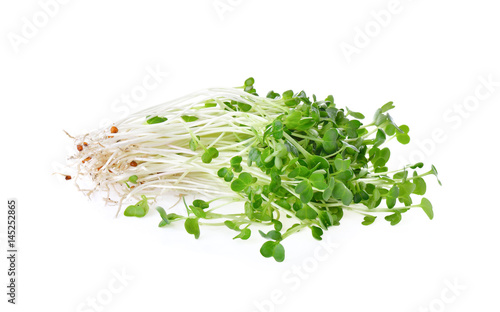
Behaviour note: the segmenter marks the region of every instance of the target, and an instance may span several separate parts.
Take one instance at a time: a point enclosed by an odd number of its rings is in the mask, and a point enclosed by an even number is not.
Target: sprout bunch
[[[320,240],[324,230],[339,224],[345,210],[357,212],[364,217],[362,224],[367,225],[374,223],[378,212],[387,213],[385,219],[394,225],[400,222],[402,214],[412,208],[422,208],[431,220],[433,215],[431,202],[423,197],[417,205],[413,201],[414,195],[424,195],[426,191],[425,175],[438,175],[435,166],[423,174],[416,171],[424,166],[419,163],[391,171],[385,166],[390,157],[390,149],[384,145],[394,138],[402,144],[409,143],[409,126],[396,124],[387,112],[395,107],[391,101],[376,111],[373,121],[363,125],[364,115],[336,105],[332,95],[322,100],[289,90],[280,94],[270,91],[266,97],[259,96],[254,88],[254,78],[249,78],[241,88],[213,88],[191,94],[179,99],[138,112],[118,122],[110,129],[98,130],[74,139],[78,151],[71,157],[76,173],[76,185],[82,175],[90,177],[94,187],[85,191],[103,193],[106,200],[119,203],[135,201],[123,211],[125,216],[144,217],[157,197],[167,193],[200,195],[203,199],[197,199],[190,203],[184,202],[187,212],[183,215],[168,213],[162,207],[155,207],[161,218],[160,227],[182,221],[187,232],[198,238],[202,224],[220,225],[236,232],[235,239],[247,240],[251,235],[251,225],[269,226],[271,230],[258,232],[266,240],[260,250],[261,254],[281,262],[286,258],[282,241],[292,234],[304,229],[310,230],[313,237]],[[242,202],[239,208],[224,214],[220,208],[229,202]]]

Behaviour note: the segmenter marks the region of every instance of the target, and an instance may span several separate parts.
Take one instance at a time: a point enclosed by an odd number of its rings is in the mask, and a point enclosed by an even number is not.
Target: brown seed
[[[88,144],[87,142],[83,142],[83,144],[85,147],[89,145]]]
[[[82,160],[82,163],[84,163],[90,160],[92,158],[90,157],[85,158],[87,159]]]
[[[114,126],[112,126],[110,130],[112,134],[113,133],[117,133],[118,132],[118,128]]]
[[[83,149],[82,145],[77,145],[77,149],[78,151],[82,151]]]
[[[138,165],[136,161],[132,161],[131,163],[130,161],[130,166],[136,167]]]
[[[72,177],[70,175],[66,175],[65,178],[65,180],[71,180]]]
[[[98,172],[103,166],[99,166],[101,167],[97,168]]]
[[[113,136],[108,136],[108,138],[113,138]]]

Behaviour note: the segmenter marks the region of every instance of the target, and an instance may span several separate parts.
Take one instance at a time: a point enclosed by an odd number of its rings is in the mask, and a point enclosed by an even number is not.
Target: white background
[[[497,130],[500,93],[499,5],[492,0],[458,1],[402,0],[393,5],[389,0],[365,1],[252,1],[248,0],[134,1],[87,1],[61,3],[46,21],[39,1],[2,1],[0,5],[1,201],[0,226],[2,250],[6,249],[6,200],[12,196],[19,200],[18,222],[19,273],[18,306],[6,305],[7,264],[3,251],[0,263],[2,311],[311,311],[499,311],[500,276],[498,247],[499,229]],[[324,235],[334,248],[328,249],[305,232],[286,240],[287,260],[279,264],[258,254],[262,238],[234,242],[227,230],[202,228],[202,237],[195,241],[182,227],[156,228],[159,218],[154,212],[144,219],[113,218],[115,209],[88,200],[59,176],[50,174],[66,159],[71,141],[61,132],[80,133],[122,116],[127,106],[115,102],[141,84],[151,67],[167,73],[132,111],[151,106],[205,87],[241,85],[247,76],[254,76],[258,92],[305,89],[322,97],[333,93],[337,104],[371,115],[375,109],[390,100],[396,103],[395,121],[411,125],[412,142],[405,147],[394,146],[393,167],[411,159],[437,165],[443,186],[428,178],[428,196],[434,204],[435,218],[430,222],[421,210],[407,212],[399,225],[392,227],[380,217],[373,226],[363,227],[360,216],[347,214],[341,224]],[[27,23],[39,17],[39,26],[26,36]],[[114,277],[123,270],[130,279],[120,284]],[[497,81],[488,92],[480,79]],[[356,51],[347,58],[341,47],[349,45]],[[93,310],[86,302],[97,297],[98,308]],[[120,289],[108,299],[110,285]]]

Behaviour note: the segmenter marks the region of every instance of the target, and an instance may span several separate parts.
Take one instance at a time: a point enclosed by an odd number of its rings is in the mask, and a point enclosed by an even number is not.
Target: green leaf
[[[344,205],[348,205],[352,202],[353,198],[353,195],[351,191],[346,187],[344,183],[340,182],[336,182],[333,191],[333,195],[335,199],[341,200]]]
[[[231,171],[228,168],[224,167],[220,168],[217,172],[217,175],[222,178],[223,178]]]
[[[277,231],[281,231],[281,230],[283,226],[281,222],[277,220],[272,220],[272,222],[274,225],[275,230]]]
[[[411,169],[421,168],[425,165],[421,162],[419,162],[415,164],[410,166]]]
[[[189,147],[192,151],[196,151],[196,150],[198,146],[197,140],[196,142],[194,139],[191,139],[189,142]]]
[[[343,171],[349,169],[351,164],[351,160],[349,159],[344,160],[340,157],[336,157],[336,158],[334,161],[334,165],[337,171]]]
[[[314,187],[321,190],[325,190],[328,186],[325,181],[324,175],[320,173],[313,173],[309,178],[310,181]]]
[[[434,174],[439,184],[439,185],[443,185],[442,184],[438,177],[438,173],[437,170],[434,165],[431,165],[431,169],[429,173],[433,174],[433,176]]]
[[[168,120],[166,117],[162,117],[154,116],[156,117],[152,117],[146,120],[147,124],[155,124],[164,122]]]
[[[237,231],[240,231],[239,226],[235,223],[233,221],[227,220],[225,221],[224,222],[224,223],[229,229]]]
[[[247,240],[251,235],[251,230],[247,228],[243,229],[242,229],[240,233],[233,238],[234,239],[235,239],[239,238],[243,240]]]
[[[419,195],[424,195],[426,192],[426,183],[423,178],[417,177],[419,178],[414,178],[412,182],[415,184],[415,188],[413,192],[414,194]]]
[[[389,102],[385,104],[381,107],[381,112],[384,113],[394,108],[396,106],[394,106],[392,101]]]
[[[246,217],[250,220],[254,219],[254,212],[253,208],[252,203],[247,201],[244,206],[245,212]]]
[[[149,210],[149,206],[147,200],[147,199],[144,195],[140,197],[143,199],[141,200],[134,205],[131,205],[126,208],[124,212],[124,215],[130,217],[143,217],[147,214]]]
[[[431,202],[426,198],[424,198],[426,197],[422,198],[420,205],[428,217],[432,220],[434,216],[433,209]]]
[[[203,210],[202,208],[194,206],[190,206],[191,211],[193,212],[196,217],[201,218],[206,218],[206,214]]]
[[[407,144],[410,142],[410,138],[408,134],[409,132],[409,127],[405,125],[401,125],[399,128],[399,129],[404,132],[400,133],[401,132],[396,133],[396,137],[399,143],[400,142],[402,144]]]
[[[335,152],[338,148],[337,140],[338,138],[338,133],[336,129],[329,129],[324,133],[323,138],[323,147],[326,153],[330,154]]]
[[[193,206],[198,207],[202,209],[203,209],[209,208],[209,203],[203,200],[198,199],[193,201]]]
[[[307,203],[311,200],[313,196],[313,192],[312,188],[310,184],[307,180],[305,180],[300,183],[297,186],[295,190],[296,193],[301,195],[300,196],[301,200],[303,203]]]
[[[186,122],[193,122],[199,119],[199,118],[195,116],[190,116],[184,115],[180,117]]]
[[[267,95],[265,96],[268,98],[275,99],[280,97],[280,94],[277,93],[273,91],[269,91]]]
[[[231,184],[231,189],[236,192],[240,192],[244,190],[247,185],[242,181],[238,179],[235,179]]]
[[[246,79],[244,83],[244,86],[253,86],[253,85],[255,81],[253,77],[250,77]]]
[[[330,212],[326,211],[321,211],[319,214],[319,220],[322,227],[326,229],[331,226],[333,226],[336,219],[336,215],[332,215]]]
[[[239,102],[237,103],[239,110],[240,108],[240,111],[246,112],[250,111],[252,107],[251,105],[246,103]],[[251,91],[250,93],[252,93]]]
[[[271,240],[280,241],[282,240],[282,236],[280,232],[275,230],[272,230],[267,233],[267,234],[259,230],[260,235],[264,238]]]
[[[377,147],[384,143],[386,140],[386,136],[385,132],[381,129],[378,129],[376,135],[375,143],[374,146]]]
[[[374,216],[368,215],[364,217],[364,221],[362,222],[362,226],[363,225],[367,226],[372,224],[375,220],[378,217]]]
[[[195,239],[198,239],[200,235],[200,230],[198,220],[200,219],[196,218],[187,218],[184,225],[186,230],[189,234],[193,234],[195,237]]]
[[[390,136],[393,136],[396,132],[396,127],[392,124],[388,124],[385,128],[385,133]]]
[[[399,197],[405,197],[411,195],[414,191],[416,187],[413,183],[409,181],[405,181],[404,183],[399,183],[397,184],[399,188]]]
[[[289,114],[286,118],[285,121],[285,125],[286,125],[288,129],[296,129],[299,125],[299,123],[302,117],[302,115],[300,112],[300,111],[295,110]]]
[[[281,121],[277,119],[273,121],[272,128],[272,134],[275,139],[281,139],[283,136],[283,125]]]
[[[401,213],[399,211],[395,211],[395,213],[387,216],[386,215],[385,220],[389,221],[392,226],[393,226],[397,224],[401,221]]]
[[[213,147],[207,149],[202,156],[202,161],[205,163],[210,163],[213,159],[218,157],[219,155],[219,153],[217,149]]]
[[[171,223],[171,222],[185,218],[185,217],[182,216],[174,213],[170,213],[165,216],[161,216],[163,217],[158,226],[161,227],[162,227]],[[164,217],[166,217],[166,220],[164,219],[163,218]],[[162,209],[164,208],[158,207]]]
[[[317,212],[314,209],[307,205],[306,205],[296,212],[297,219],[298,218],[302,220],[308,219],[313,220],[318,216]]]
[[[156,207],[156,209],[159,213],[161,217],[165,224],[165,225],[170,224],[170,221],[165,211],[162,207]]]
[[[248,186],[254,183],[255,181],[253,177],[248,173],[244,172],[240,174],[238,178],[231,183],[231,189],[236,192],[240,192],[242,191]]]
[[[137,175],[134,175],[130,176],[128,180],[132,183],[136,184],[138,179],[138,176]]]
[[[398,186],[394,185],[389,191],[386,198],[387,207],[389,208],[393,208],[395,206],[397,198],[398,198],[399,194],[399,190]]]
[[[321,228],[314,226],[311,227],[312,235],[313,237],[318,240],[322,240],[323,230]]]
[[[350,110],[346,107],[347,110],[349,115],[353,116],[355,118],[360,119],[364,119],[365,117],[364,115],[358,112],[354,112]]]
[[[322,197],[324,201],[328,201],[330,198],[332,194],[334,187],[335,183],[335,179],[332,177],[331,177],[327,188],[324,191],[322,195]]]
[[[266,241],[262,246],[260,250],[261,254],[265,257],[268,258],[273,256],[275,247],[276,246],[276,242],[272,241]]]

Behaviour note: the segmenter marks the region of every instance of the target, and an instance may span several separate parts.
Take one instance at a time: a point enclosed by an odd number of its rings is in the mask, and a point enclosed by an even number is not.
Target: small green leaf
[[[381,129],[378,129],[376,135],[375,143],[374,146],[377,147],[384,143],[386,140],[386,136],[385,132]]]
[[[415,164],[410,166],[411,169],[421,168],[425,165],[421,162],[419,162]]]
[[[438,177],[438,173],[437,170],[434,165],[431,165],[431,168],[430,173],[434,175],[435,175],[436,178],[439,184],[439,185],[443,185],[442,184]]]
[[[189,142],[189,147],[192,151],[196,151],[196,150],[198,146],[198,145],[197,141],[196,141],[192,139]]]
[[[326,153],[330,154],[335,152],[338,148],[337,140],[338,138],[338,133],[336,129],[329,129],[324,133],[323,138],[323,147]]]
[[[251,235],[251,230],[247,228],[243,229],[242,229],[240,233],[232,239],[236,239],[239,238],[243,240],[247,240]]]
[[[405,125],[401,125],[399,128],[399,129],[404,132],[400,133],[401,132],[396,133],[396,137],[399,143],[400,142],[402,144],[407,144],[410,142],[410,138],[408,134],[409,132],[409,127]]]
[[[350,110],[346,107],[347,110],[349,115],[353,116],[355,118],[360,119],[364,119],[365,117],[364,115],[358,112],[354,112]]]
[[[281,121],[277,119],[273,121],[272,128],[272,134],[275,139],[281,139],[283,136],[283,125]]]
[[[281,231],[281,230],[283,226],[281,222],[277,220],[272,220],[272,222],[274,225],[275,230],[277,231]]]
[[[433,209],[431,202],[426,198],[422,198],[421,203],[420,205],[428,217],[432,220],[434,216]]]
[[[381,107],[381,112],[384,113],[394,108],[396,106],[394,106],[392,101],[389,102],[385,104]]]
[[[205,163],[210,163],[213,159],[218,157],[219,155],[219,153],[217,149],[213,147],[207,149],[202,156],[202,161]]]
[[[340,182],[336,182],[333,191],[333,195],[336,199],[341,200],[344,205],[349,205],[352,201],[353,199],[353,195],[351,191],[346,187],[344,183]]]
[[[313,237],[318,240],[322,240],[323,230],[321,228],[314,226],[311,227],[312,235]]]
[[[240,174],[238,178],[231,183],[231,189],[236,192],[240,192],[243,191],[246,187],[254,183],[255,181],[253,177],[249,173],[245,172],[244,172]]]
[[[300,196],[301,200],[303,203],[307,203],[311,200],[313,196],[313,192],[312,188],[310,184],[307,180],[303,180],[302,182],[298,184],[295,190],[296,193],[301,195]]]
[[[155,124],[164,122],[168,120],[166,117],[162,117],[154,116],[156,117],[152,117],[146,120],[147,124]]]
[[[227,219],[224,223],[229,229],[233,230],[240,231],[239,226],[232,221],[228,220]]]
[[[299,210],[296,213],[297,218],[298,218],[302,220],[308,219],[313,220],[319,215],[317,213],[314,209],[307,205],[306,205]]]
[[[149,210],[149,206],[147,200],[147,199],[144,195],[140,197],[143,199],[141,200],[137,203],[135,205],[131,205],[126,208],[124,212],[125,217],[126,216],[133,217],[131,216],[138,217],[143,217],[147,214]]]
[[[200,230],[198,220],[198,218],[187,218],[184,225],[186,230],[189,234],[193,234],[195,237],[195,239],[198,239],[200,235]]]
[[[246,79],[244,83],[245,86],[253,86],[255,81],[253,77],[250,77]]]
[[[190,206],[191,211],[193,212],[196,217],[201,218],[206,218],[206,213],[199,207],[194,206]]]
[[[162,207],[156,207],[156,209],[159,213],[162,219],[165,224],[165,225],[170,224],[170,221],[165,211]]]
[[[397,198],[398,198],[399,194],[399,190],[398,186],[394,185],[389,191],[386,198],[386,203],[388,208],[392,208],[395,206]]]
[[[390,136],[393,136],[396,132],[396,127],[392,124],[388,124],[385,128],[385,133]]]
[[[284,260],[285,256],[285,252],[284,248],[280,243],[272,241],[266,241],[262,246],[260,250],[261,254],[265,257],[267,258],[272,257],[278,262],[282,262]]]
[[[395,213],[387,216],[386,215],[385,220],[389,221],[392,226],[393,226],[397,224],[401,221],[401,213],[399,211],[395,211]]]
[[[342,171],[347,170],[349,169],[351,164],[351,160],[349,159],[344,160],[340,157],[334,160],[334,164],[337,171]]]
[[[138,176],[137,175],[134,175],[130,176],[128,180],[132,183],[136,184],[138,179]]]
[[[273,241],[266,241],[262,246],[260,250],[261,254],[265,257],[268,258],[273,256],[275,247],[277,243]]]
[[[281,233],[279,231],[273,230],[269,231],[267,234],[259,230],[260,235],[264,238],[277,241],[281,241],[282,239]]]
[[[375,220],[378,217],[374,216],[368,215],[364,217],[364,221],[362,222],[362,226],[363,225],[367,226],[372,224]]]
[[[202,209],[203,209],[209,208],[209,203],[203,200],[198,199],[193,201],[193,206],[198,207]]]
[[[413,179],[413,183],[415,184],[415,188],[413,192],[414,194],[419,195],[424,195],[426,192],[426,184],[425,180],[419,177],[420,178],[417,178]]]
[[[310,181],[314,187],[321,190],[325,190],[328,186],[325,181],[324,175],[320,173],[313,173],[309,178]]]
[[[239,109],[244,112],[246,112],[250,111],[252,107],[251,105],[246,103],[238,102],[237,104]],[[251,91],[250,93],[252,93]]]
[[[193,122],[199,119],[199,118],[195,116],[190,116],[184,115],[180,117],[186,122]]]

